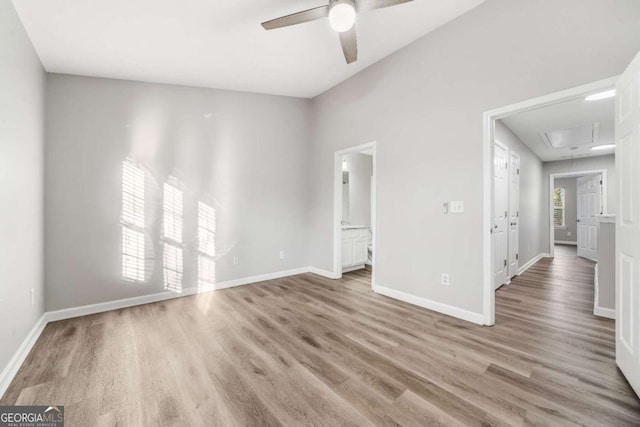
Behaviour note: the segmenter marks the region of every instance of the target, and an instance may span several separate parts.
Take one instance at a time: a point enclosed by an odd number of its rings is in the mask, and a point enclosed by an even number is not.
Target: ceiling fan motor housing
[[[357,11],[356,4],[354,0],[330,0],[329,3],[329,8],[331,9],[335,6],[339,4],[347,4],[351,6]]]

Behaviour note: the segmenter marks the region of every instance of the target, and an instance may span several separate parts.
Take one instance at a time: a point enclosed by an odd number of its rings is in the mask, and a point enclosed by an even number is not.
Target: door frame
[[[342,177],[342,159],[343,155],[371,150],[373,167],[372,180],[371,233],[372,231],[372,272],[371,287],[373,288],[375,284],[375,280],[377,249],[377,217],[376,213],[377,207],[376,199],[377,195],[377,142],[374,141],[336,151],[334,154],[334,204],[333,227],[333,278],[338,279],[342,278],[342,247],[341,243],[342,239],[342,226],[341,222],[342,212],[342,194],[343,190]]]
[[[549,174],[549,194],[548,198],[549,206],[549,253],[551,257],[554,257],[555,249],[555,227],[553,219],[553,193],[555,189],[555,178],[576,178],[587,175],[595,175],[600,174],[602,181],[602,198],[601,202],[603,210],[602,214],[606,215],[608,212],[607,202],[608,184],[607,169],[596,169],[592,170],[553,173]]]
[[[516,113],[527,111],[542,107],[556,104],[585,96],[594,92],[607,90],[615,87],[618,76],[617,76],[545,95],[484,112],[483,117],[483,219],[482,223],[483,247],[482,253],[483,271],[483,323],[487,326],[495,325],[495,292],[493,288],[493,265],[492,261],[493,251],[492,235],[493,221],[493,201],[494,197],[493,180],[493,145],[495,138],[495,121]]]

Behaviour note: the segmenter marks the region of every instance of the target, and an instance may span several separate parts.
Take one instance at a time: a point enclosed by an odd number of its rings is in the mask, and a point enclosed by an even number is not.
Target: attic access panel
[[[593,123],[571,128],[552,130],[547,131],[542,133],[541,136],[552,149],[558,149],[591,145],[597,144],[599,140],[599,133],[600,125],[598,121]]]

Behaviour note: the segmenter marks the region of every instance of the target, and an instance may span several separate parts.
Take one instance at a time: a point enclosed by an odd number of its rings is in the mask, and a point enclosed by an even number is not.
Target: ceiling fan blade
[[[356,8],[358,12],[377,9],[389,7],[409,2],[414,0],[356,0]]]
[[[328,17],[329,11],[329,6],[327,5],[299,12],[264,22],[261,25],[267,30],[279,28],[303,23]]]
[[[342,48],[347,64],[357,61],[357,43],[356,28],[354,24],[350,30],[343,32],[339,33],[340,40]]]

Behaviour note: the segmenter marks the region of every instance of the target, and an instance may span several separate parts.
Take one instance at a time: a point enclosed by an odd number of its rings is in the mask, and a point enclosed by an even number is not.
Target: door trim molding
[[[376,282],[377,232],[376,198],[377,188],[377,142],[374,141],[336,151],[334,154],[334,191],[333,204],[334,208],[333,223],[333,278],[338,279],[342,278],[342,247],[341,243],[342,237],[342,226],[341,222],[342,212],[342,155],[371,150],[373,159],[372,201],[371,214],[372,254],[372,269],[371,286],[374,287]]]
[[[482,253],[483,271],[483,308],[484,324],[490,326],[495,324],[495,293],[493,289],[493,275],[492,254],[493,248],[491,231],[493,214],[493,146],[495,134],[495,121],[513,114],[530,110],[544,106],[547,106],[582,97],[594,92],[613,88],[619,76],[615,76],[610,78],[534,98],[484,112],[483,117],[483,219],[482,223],[483,247]]]

